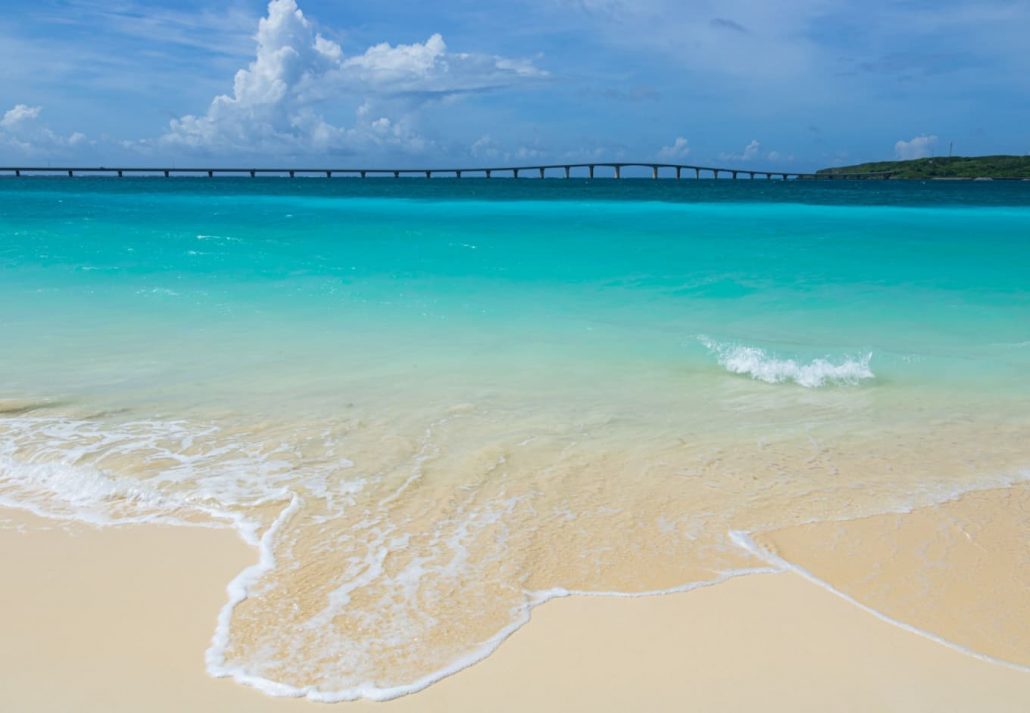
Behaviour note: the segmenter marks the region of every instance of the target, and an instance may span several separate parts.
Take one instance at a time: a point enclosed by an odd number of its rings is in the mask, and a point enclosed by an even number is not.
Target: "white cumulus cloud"
[[[919,135],[907,141],[901,140],[897,141],[894,148],[896,157],[901,160],[907,160],[927,157],[931,155],[934,145],[938,142],[938,137],[934,135]]]
[[[428,144],[415,130],[415,113],[431,98],[498,88],[547,76],[530,62],[486,55],[452,52],[438,33],[423,42],[406,45],[377,44],[358,55],[347,57],[340,45],[322,36],[293,0],[270,0],[266,17],[258,23],[256,58],[235,74],[232,94],[216,96],[204,115],[187,115],[173,120],[159,143],[169,146],[221,152],[286,152],[353,151],[387,146],[412,153],[425,149]],[[324,116],[327,110],[346,102],[361,105],[347,127]]]
[[[425,43],[392,46],[387,43],[382,43],[369,48],[361,55],[344,60],[341,74],[337,77],[343,85],[350,84],[375,92],[400,93],[456,93],[504,87],[522,80],[542,78],[548,75],[526,60],[509,59],[490,55],[450,52],[441,34],[433,34]]]
[[[724,152],[719,154],[720,159],[726,161],[747,161],[752,160],[760,155],[761,148],[761,144],[757,139],[753,139],[740,153]]]
[[[506,153],[495,139],[489,135],[484,135],[475,141],[471,146],[469,152],[474,158],[489,159],[506,158]]]
[[[538,145],[509,145],[503,144],[489,135],[484,135],[471,144],[467,153],[474,159],[496,163],[524,163],[538,160],[549,154],[548,150]]]
[[[779,150],[765,150],[762,145],[757,139],[753,139],[744,148],[741,152],[723,152],[719,154],[718,158],[723,161],[730,162],[754,162],[758,161],[769,162],[792,162],[796,159],[793,153],[785,153]]]
[[[42,107],[19,104],[4,113],[0,121],[0,149],[17,155],[28,156],[50,155],[86,143],[86,138],[82,133],[76,132],[69,135],[58,134],[40,121]]]
[[[681,137],[677,137],[671,145],[663,146],[657,153],[658,158],[662,160],[672,160],[686,157],[690,153],[690,149],[687,138]]]
[[[0,128],[7,130],[18,130],[18,128],[36,120],[41,115],[42,107],[37,106],[32,107],[22,104],[18,104],[6,112],[0,122]]]

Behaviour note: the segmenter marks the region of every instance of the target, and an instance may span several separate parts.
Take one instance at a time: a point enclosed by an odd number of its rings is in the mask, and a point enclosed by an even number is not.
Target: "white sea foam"
[[[200,234],[196,235],[196,240],[210,240],[234,242],[242,242],[242,239],[237,237],[216,235]]]
[[[285,484],[294,479],[293,465],[279,454],[282,446],[257,446],[238,439],[227,439],[215,426],[191,426],[179,421],[142,420],[114,424],[79,418],[29,416],[4,419],[0,453],[0,503],[46,516],[83,521],[96,525],[117,525],[152,521],[184,523],[179,516],[187,514],[236,524],[247,541],[247,528],[237,521],[239,509],[290,498]],[[136,476],[117,475],[118,468],[107,468],[107,462],[130,458],[142,469]],[[362,487],[360,478],[334,482],[334,492],[324,492],[326,498]],[[312,470],[312,490],[316,490],[325,473]]]
[[[952,649],[981,660],[1025,672],[1030,672],[1030,667],[988,655],[961,645],[927,631],[893,618],[873,608],[866,605],[818,577],[808,570],[781,557],[759,546],[747,532],[739,531],[730,531],[729,538],[738,546],[777,569],[794,572],[824,589],[880,619],[888,623]]]
[[[180,512],[207,513],[216,524],[232,526],[258,551],[258,560],[231,581],[205,660],[211,676],[228,677],[274,696],[304,697],[314,701],[385,700],[416,692],[489,656],[512,633],[529,621],[532,608],[552,599],[572,595],[603,596],[641,596],[686,591],[745,574],[780,571],[794,566],[762,556],[758,566],[722,572],[713,579],[650,592],[578,591],[561,588],[525,592],[524,599],[499,621],[495,635],[470,647],[439,668],[399,685],[384,685],[357,678],[346,684],[298,686],[269,675],[255,661],[227,661],[234,609],[250,596],[260,597],[264,577],[291,562],[277,560],[277,543],[307,502],[333,494],[339,497],[362,487],[360,478],[329,478],[327,472],[298,472],[276,446],[257,447],[240,441],[241,433],[228,440],[215,427],[189,427],[183,422],[140,421],[112,425],[68,418],[27,416],[3,420],[9,437],[0,449],[0,474],[13,498],[2,503],[34,509],[45,502],[51,509],[38,512],[52,517],[82,519],[102,526],[155,520],[185,525],[204,524],[179,518]],[[466,565],[464,542],[471,528],[493,525],[516,506],[516,499],[492,500],[488,509],[462,510],[463,518],[449,523],[451,534],[437,533],[450,556],[439,561],[439,567],[428,567],[426,558],[417,558],[391,578],[394,593],[413,601],[422,577],[448,575],[455,580]],[[105,456],[145,453],[163,465],[148,478],[118,477],[105,467]],[[355,568],[377,578],[376,560],[403,546],[393,543],[403,532],[376,524],[368,532],[383,530],[382,547],[370,547]],[[421,462],[432,452],[430,428],[414,457],[412,473],[382,503],[389,505],[422,477]],[[341,575],[339,592],[327,602],[327,614],[336,615],[357,583],[357,572]],[[273,502],[282,504],[271,521],[262,525],[244,516],[250,506]],[[928,492],[914,501],[950,499],[973,488],[955,488],[946,492]],[[47,443],[37,451],[38,462],[24,462],[29,442]],[[334,458],[334,468],[354,469],[352,461]],[[738,533],[732,540],[744,547]]]
[[[156,288],[137,290],[136,294],[149,294],[174,297],[180,296],[180,293],[169,288],[154,287]]]
[[[270,546],[271,529],[261,541],[259,563],[242,572],[228,587],[229,600],[218,617],[218,628],[206,655],[207,671],[215,677],[227,677],[276,697],[302,697],[315,702],[332,703],[362,700],[385,701],[416,693],[487,658],[515,632],[530,621],[532,610],[550,600],[572,596],[638,598],[685,592],[716,585],[739,576],[780,572],[783,568],[776,566],[764,566],[726,571],[712,579],[659,590],[636,592],[604,591],[583,591],[560,588],[527,592],[525,603],[513,610],[511,620],[493,636],[438,670],[425,675],[408,684],[384,687],[369,682],[337,690],[323,690],[313,686],[298,687],[249,673],[243,666],[227,666],[224,661],[224,652],[227,645],[232,612],[235,606],[247,598],[249,587],[256,583],[261,575],[276,566]],[[281,516],[282,522],[292,515],[295,502]],[[276,530],[281,523],[277,519]]]
[[[836,363],[825,358],[817,358],[805,363],[791,358],[779,358],[760,348],[750,346],[719,343],[701,335],[698,340],[717,357],[721,366],[731,373],[750,376],[754,379],[771,384],[791,382],[807,388],[817,388],[828,385],[856,385],[862,381],[876,378],[869,365],[873,354],[868,353],[858,358],[844,358]]]

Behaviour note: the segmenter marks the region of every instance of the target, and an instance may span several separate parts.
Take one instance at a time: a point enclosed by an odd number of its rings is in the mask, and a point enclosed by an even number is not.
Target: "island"
[[[830,176],[841,174],[882,174],[886,177],[900,179],[1006,179],[1011,180],[1030,179],[1030,156],[996,155],[972,157],[932,157],[909,160],[873,162],[817,170],[817,175]]]

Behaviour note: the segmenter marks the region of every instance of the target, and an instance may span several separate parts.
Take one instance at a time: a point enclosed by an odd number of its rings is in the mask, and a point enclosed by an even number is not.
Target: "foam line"
[[[272,542],[276,534],[300,507],[302,500],[294,494],[288,506],[283,509],[256,544],[259,552],[258,562],[246,568],[230,581],[227,587],[228,600],[219,613],[214,634],[205,656],[207,670],[213,677],[225,677],[230,676],[237,679],[246,675],[240,668],[226,665],[224,656],[230,636],[229,631],[232,613],[236,606],[247,598],[250,586],[264,574],[274,569],[276,561],[272,548]]]
[[[246,598],[247,588],[263,574],[275,566],[270,544],[276,530],[289,519],[298,506],[296,497],[264,535],[261,542],[261,556],[259,562],[240,573],[227,588],[230,599],[220,612],[217,629],[206,656],[208,673],[216,677],[227,677],[272,696],[302,698],[321,703],[353,702],[359,700],[385,701],[416,693],[485,659],[497,650],[504,641],[530,621],[532,610],[550,600],[571,596],[634,598],[679,593],[716,585],[738,576],[781,572],[776,566],[747,568],[722,572],[714,579],[665,589],[631,593],[619,592],[570,590],[558,588],[528,593],[525,605],[516,610],[517,614],[511,622],[482,644],[444,667],[405,685],[381,687],[368,683],[337,691],[323,691],[313,686],[297,687],[248,673],[240,666],[227,666],[224,661],[224,653],[228,643],[229,626],[233,609]]]
[[[862,381],[876,378],[870,367],[871,353],[858,358],[845,358],[837,364],[824,358],[818,358],[806,363],[791,359],[778,358],[757,347],[742,345],[721,344],[701,335],[697,339],[717,357],[720,365],[730,373],[750,376],[756,380],[771,384],[791,382],[807,388],[817,388],[830,384],[855,385]]]
[[[729,536],[732,541],[755,557],[764,561],[777,568],[795,573],[881,620],[904,630],[935,642],[951,649],[989,663],[999,665],[1023,672],[1030,672],[1030,667],[988,655],[963,646],[932,633],[891,617],[863,603],[816,576],[808,570],[760,547],[753,539],[750,533],[742,531],[730,531]]]

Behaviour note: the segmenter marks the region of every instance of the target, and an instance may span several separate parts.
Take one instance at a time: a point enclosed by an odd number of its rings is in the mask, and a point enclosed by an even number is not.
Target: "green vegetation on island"
[[[873,162],[854,165],[822,169],[816,173],[822,174],[889,173],[891,178],[906,179],[965,179],[986,178],[1011,179],[1030,178],[1030,156],[997,155],[974,157],[937,157],[900,161]]]

